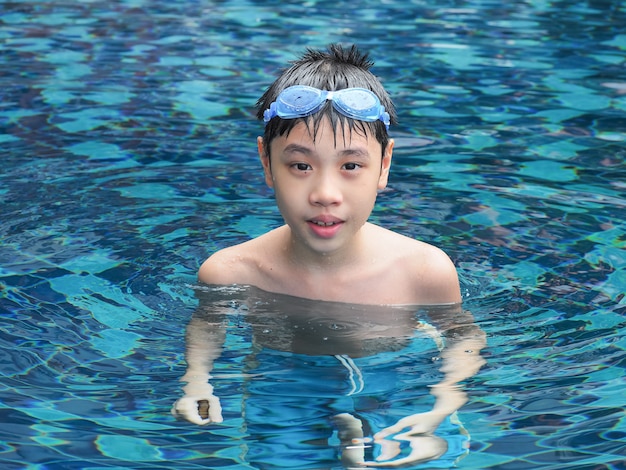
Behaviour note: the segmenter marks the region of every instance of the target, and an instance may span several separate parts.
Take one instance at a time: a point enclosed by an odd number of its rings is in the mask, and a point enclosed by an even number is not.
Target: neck
[[[360,232],[356,235],[349,245],[334,251],[324,252],[316,251],[294,239],[289,230],[290,239],[286,246],[286,255],[289,262],[297,271],[310,273],[311,275],[320,274],[338,274],[347,269],[353,270],[358,266],[362,259],[360,254],[367,252],[360,248],[361,244],[361,237]]]

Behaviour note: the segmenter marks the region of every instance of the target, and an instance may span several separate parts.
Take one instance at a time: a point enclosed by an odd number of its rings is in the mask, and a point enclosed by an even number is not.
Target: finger
[[[217,423],[223,423],[222,409],[221,404],[218,397],[213,396],[209,401],[208,415],[210,422]]]
[[[388,461],[382,462],[380,457],[373,463],[366,462],[366,465],[382,467],[397,466],[408,464],[414,464],[433,460],[439,458],[447,451],[448,447],[447,442],[442,438],[435,436],[416,436],[412,437],[407,434],[406,436],[410,441],[411,451],[408,456],[394,460],[386,459]]]
[[[387,440],[383,440],[377,443],[381,446],[381,451],[379,455],[376,459],[376,461],[381,461],[393,459],[395,457],[400,453],[400,443],[396,441]]]
[[[400,459],[389,461],[380,462],[378,461],[370,461],[364,462],[364,466],[375,467],[394,467],[404,465],[410,463],[416,463],[409,456]]]
[[[411,452],[407,457],[391,460],[398,455],[400,451],[399,442],[397,451],[394,453],[388,451],[384,452],[377,458],[375,462],[365,462],[364,465],[372,467],[390,467],[401,466],[407,464],[415,464],[436,459],[442,456],[447,451],[448,447],[447,442],[443,439],[437,436],[413,436],[407,433],[394,437],[410,441]],[[384,442],[380,442],[381,446],[384,446]]]
[[[190,414],[192,415],[185,415],[184,418],[188,421],[194,424],[201,425],[201,426],[209,424],[212,422],[210,419],[204,419],[196,415]]]
[[[373,436],[375,440],[382,440],[389,436],[397,433],[403,430],[406,426],[401,425],[399,421],[398,423],[397,423],[382,430],[378,432]]]
[[[195,424],[204,425],[211,422],[211,418],[204,418],[198,413],[199,408],[197,399],[188,398],[183,398],[174,403],[171,412],[175,417],[184,419]]]
[[[393,460],[391,459],[397,455],[397,453],[391,457],[383,458],[383,455],[379,456],[375,462],[365,462],[365,466],[378,467],[390,467],[401,466],[407,464],[414,464],[430,460],[437,457],[438,452],[427,449],[419,449],[413,448],[410,454],[405,457]]]

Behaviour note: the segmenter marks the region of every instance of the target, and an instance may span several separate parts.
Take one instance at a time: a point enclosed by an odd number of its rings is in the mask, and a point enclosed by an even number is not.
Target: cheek
[[[293,206],[297,205],[300,198],[298,188],[292,185],[287,184],[283,181],[279,180],[275,180],[273,187],[275,198],[277,204],[281,210],[286,209]]]
[[[356,208],[358,207],[360,212],[370,212],[374,207],[378,193],[374,186],[371,183],[366,186],[352,191],[352,205]]]

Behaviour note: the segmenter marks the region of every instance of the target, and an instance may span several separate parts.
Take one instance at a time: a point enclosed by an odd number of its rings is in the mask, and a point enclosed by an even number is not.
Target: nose
[[[339,183],[330,175],[324,174],[312,181],[312,186],[309,197],[310,203],[317,206],[328,206],[340,204],[343,198],[341,189]]]

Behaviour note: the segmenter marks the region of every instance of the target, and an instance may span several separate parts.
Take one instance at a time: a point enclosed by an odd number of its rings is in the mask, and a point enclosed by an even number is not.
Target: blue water
[[[469,436],[469,452],[454,464],[463,469],[626,469],[625,375],[626,245],[626,7],[622,1],[399,1],[309,2],[94,0],[0,2],[0,315],[0,467],[4,469],[203,468],[295,468],[329,468],[342,468],[329,417],[343,410],[366,417],[374,432],[410,408],[428,405],[428,385],[437,379],[436,346],[420,347],[409,341],[379,346],[355,359],[366,382],[361,384],[326,351],[314,356],[254,346],[252,329],[240,303],[221,305],[230,327],[213,381],[224,407],[224,422],[207,428],[175,420],[169,409],[182,394],[179,380],[185,371],[185,328],[200,305],[195,276],[199,264],[214,250],[254,237],[282,223],[269,190],[263,184],[254,141],[263,128],[253,117],[253,105],[279,69],[308,47],[323,47],[330,42],[358,43],[376,62],[375,70],[396,102],[401,123],[391,130],[397,144],[389,189],[382,193],[371,221],[442,247],[459,266],[465,305],[487,336],[483,368],[464,384],[470,401],[457,414]],[[271,295],[257,301],[288,317],[299,301],[274,303]],[[345,306],[340,327],[353,334],[355,306]],[[453,464],[441,459],[414,468],[446,468]]]

